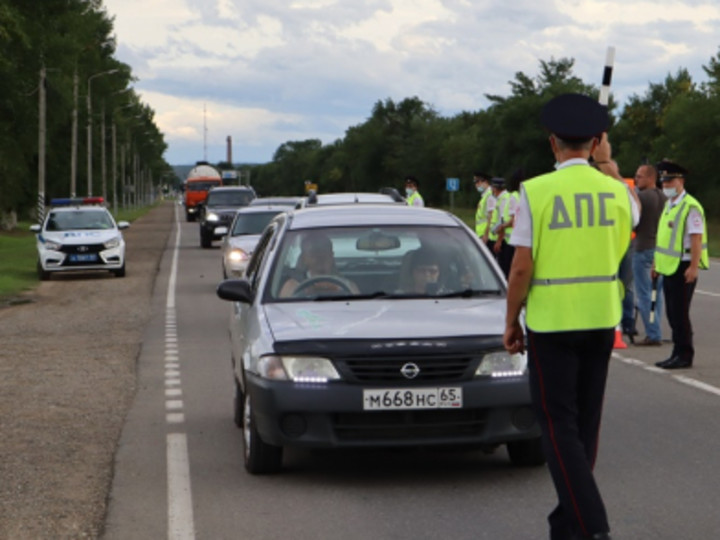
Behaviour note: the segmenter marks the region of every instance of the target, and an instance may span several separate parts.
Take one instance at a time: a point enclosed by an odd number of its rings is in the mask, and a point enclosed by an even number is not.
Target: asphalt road
[[[233,389],[227,327],[231,305],[216,298],[214,291],[221,278],[219,248],[200,249],[197,223],[178,222],[180,234],[172,233],[153,294],[153,315],[147,328],[139,362],[138,394],[126,422],[118,452],[105,534],[106,539],[279,539],[489,539],[518,540],[547,538],[545,517],[556,501],[546,468],[513,468],[502,448],[490,456],[474,451],[446,450],[287,451],[282,474],[254,477],[247,474],[242,465],[241,433],[232,422]],[[696,334],[696,367],[681,372],[661,372],[651,365],[669,354],[670,344],[657,348],[630,348],[615,351],[608,387],[597,473],[616,539],[707,539],[719,537],[720,518],[715,499],[720,481],[720,370],[714,351],[720,343],[717,320],[720,306],[720,261],[714,261],[714,267],[701,275],[692,310]]]

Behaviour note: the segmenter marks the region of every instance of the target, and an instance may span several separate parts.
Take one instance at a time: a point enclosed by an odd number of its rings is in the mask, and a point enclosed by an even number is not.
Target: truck
[[[208,191],[214,187],[223,185],[221,174],[217,169],[205,161],[198,161],[195,166],[189,172],[184,184],[184,202],[186,217],[186,221],[190,222],[195,221],[199,213],[201,206],[206,202]]]

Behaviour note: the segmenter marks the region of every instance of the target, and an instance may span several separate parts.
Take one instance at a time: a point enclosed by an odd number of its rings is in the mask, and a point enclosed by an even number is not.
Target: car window
[[[207,202],[207,206],[247,206],[251,202],[255,195],[249,190],[234,190],[232,191],[210,191],[208,195]]]
[[[246,276],[254,290],[257,286],[257,283],[260,273],[261,262],[267,250],[276,227],[274,225],[267,228],[258,242],[258,243],[248,264],[246,271]]]
[[[109,213],[103,209],[91,210],[63,211],[62,212],[56,211],[49,214],[46,224],[46,231],[52,231],[93,230],[105,230],[115,228],[115,224]]]
[[[288,231],[281,240],[265,293],[267,301],[291,301],[297,299],[288,294],[291,285],[298,286],[319,275],[328,275],[337,278],[328,280],[337,285],[331,296],[349,296],[386,295],[414,297],[428,295],[450,295],[466,292],[504,294],[504,288],[493,265],[466,230],[458,227],[407,226],[370,227],[362,226]],[[435,272],[432,288],[414,275],[423,272]],[[329,255],[331,262],[315,260]],[[324,292],[318,292],[313,298],[321,298]],[[306,299],[312,295],[304,293],[301,298]],[[328,285],[324,289],[334,289]]]
[[[273,211],[253,213],[247,212],[241,212],[237,214],[232,228],[231,236],[250,235],[257,235],[261,233],[270,222],[281,210],[273,210]]]

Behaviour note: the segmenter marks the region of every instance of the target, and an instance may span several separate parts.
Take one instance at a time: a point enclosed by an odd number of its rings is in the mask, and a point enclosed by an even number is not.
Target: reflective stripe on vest
[[[693,208],[700,212],[703,219],[703,231],[701,245],[701,255],[699,267],[706,270],[709,266],[709,255],[707,249],[707,225],[705,221],[703,208],[695,198],[685,193],[681,203],[663,212],[659,220],[654,259],[655,268],[658,273],[665,275],[673,275],[677,269],[684,253],[690,253],[690,249],[683,247],[685,227],[689,212]]]
[[[490,231],[488,236],[489,240],[494,241],[498,239],[498,233],[493,232],[493,228],[503,220],[503,214],[509,198],[509,194],[507,191],[503,191],[497,198],[495,208],[494,208],[492,217],[489,224]]]
[[[528,327],[537,332],[550,332],[613,328],[620,322],[621,313],[622,284],[618,276],[619,263],[629,246],[632,223],[630,198],[625,185],[586,165],[573,165],[524,182],[522,186],[526,193],[532,225],[533,238],[532,243],[533,274],[527,300],[526,320]]]
[[[510,222],[513,217],[510,213],[510,203],[514,200],[516,204],[516,208],[519,203],[519,192],[515,191],[509,193],[507,202],[505,205],[503,213],[503,222]],[[505,231],[505,238],[506,242],[509,242],[514,227],[506,227],[504,233]]]
[[[482,194],[478,203],[475,218],[475,231],[478,237],[482,237],[484,234],[488,224],[487,215],[487,202],[491,193],[490,188],[486,188]]]

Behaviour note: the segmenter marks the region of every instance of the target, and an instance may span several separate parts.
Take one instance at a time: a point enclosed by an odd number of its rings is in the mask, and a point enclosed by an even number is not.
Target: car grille
[[[344,367],[343,371],[348,380],[360,383],[393,383],[398,384],[407,383],[450,382],[465,379],[471,376],[475,358],[465,355],[449,356],[443,355],[424,358],[417,356],[383,357],[370,357],[345,358],[337,362]],[[415,364],[419,369],[419,373],[411,379],[402,374],[401,369],[409,363]]]
[[[103,244],[83,244],[79,245],[63,245],[60,251],[67,255],[62,264],[63,267],[85,266],[91,265],[93,266],[104,265],[105,261],[98,254],[106,249]],[[93,260],[89,261],[83,258],[94,254]]]
[[[81,245],[63,245],[60,251],[67,254],[84,254],[99,253],[105,249],[103,244],[86,244]]]
[[[413,439],[435,439],[443,437],[460,439],[480,435],[483,431],[487,422],[486,410],[481,409],[465,409],[459,410],[397,411],[391,411],[356,413],[341,413],[333,416],[333,427],[336,437],[342,441],[363,441],[376,440],[399,441]]]

